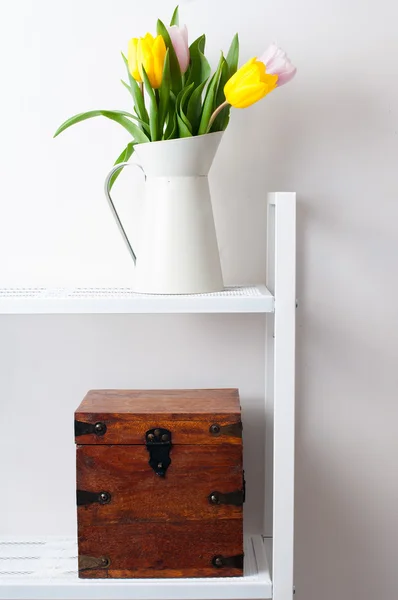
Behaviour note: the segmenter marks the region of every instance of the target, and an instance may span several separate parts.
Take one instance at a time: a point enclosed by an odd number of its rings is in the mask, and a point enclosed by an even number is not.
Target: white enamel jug
[[[217,292],[224,289],[207,175],[222,137],[222,131],[205,135],[136,145],[135,153],[138,163],[120,163],[111,170],[105,181],[105,192],[118,226],[134,262],[135,275],[132,287],[136,292],[152,294],[191,294]],[[140,230],[141,234],[136,254],[126,234],[110,195],[109,186],[112,175],[125,166],[139,166],[145,176],[145,200]]]

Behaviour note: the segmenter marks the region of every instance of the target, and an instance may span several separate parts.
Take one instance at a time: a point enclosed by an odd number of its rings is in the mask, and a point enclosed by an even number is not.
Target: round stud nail
[[[218,568],[223,567],[223,560],[221,556],[215,556],[212,562],[214,566]]]
[[[221,429],[219,424],[212,424],[210,427],[210,433],[215,434],[219,434]]]
[[[96,423],[94,428],[95,430],[96,435],[104,435],[107,429],[105,423],[99,422],[97,423]]]
[[[99,497],[101,503],[104,504],[109,503],[111,499],[111,494],[108,492],[100,492]]]

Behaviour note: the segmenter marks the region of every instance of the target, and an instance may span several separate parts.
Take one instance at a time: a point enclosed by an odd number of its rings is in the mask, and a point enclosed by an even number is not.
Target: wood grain
[[[104,491],[111,493],[111,503],[102,505],[97,503],[78,507],[79,556],[108,556],[111,562],[110,568],[81,571],[80,576],[86,578],[109,577],[218,577],[242,575],[242,569],[226,567],[217,570],[210,562],[215,555],[234,556],[243,553],[242,507],[211,504],[208,499],[211,492],[227,493],[242,490],[242,438],[229,431],[214,435],[209,426],[216,424],[224,427],[241,421],[238,389],[217,390],[96,390],[89,392],[74,415],[76,420],[93,424],[100,422],[106,423],[106,433],[101,436],[90,434],[77,437],[77,485],[80,490],[97,493]],[[145,435],[149,429],[163,428],[172,432],[171,463],[164,478],[159,478],[150,467]]]
[[[121,413],[134,414],[138,419],[141,415],[145,420],[148,416],[168,416],[168,420],[193,420],[197,419],[201,420],[211,418],[216,414],[223,415],[240,414],[239,393],[237,389],[223,389],[163,390],[92,390],[88,392],[76,412],[81,413],[95,413],[110,414]]]
[[[106,569],[87,570],[79,572],[79,576],[85,578],[111,578],[130,577],[134,578],[163,577],[222,577],[243,576],[242,569],[226,567],[218,569],[212,566],[211,561],[215,555],[231,556],[243,554],[243,528],[234,520],[222,520],[203,523],[197,521],[176,523],[139,523],[123,525],[112,525],[95,527],[79,525],[79,554],[90,556],[107,556],[110,560],[110,567]]]
[[[94,492],[107,491],[111,493],[111,503],[102,505],[97,503],[78,507],[78,519],[80,524],[89,525],[99,525],[115,523],[130,523],[136,521],[166,521],[224,519],[242,519],[242,507],[227,505],[215,505],[210,503],[208,497],[210,493],[215,491],[226,493],[241,490],[243,486],[242,463],[242,450],[240,446],[226,445],[215,448],[211,446],[197,446],[193,451],[191,446],[174,446],[170,452],[171,464],[163,478],[158,477],[148,463],[149,455],[145,446],[77,446],[77,489]]]
[[[125,444],[145,444],[145,432],[156,427],[168,429],[172,434],[172,445],[184,444],[195,445],[213,445],[218,446],[224,444],[242,445],[242,438],[223,433],[217,436],[211,434],[209,429],[212,424],[216,423],[221,426],[231,424],[233,418],[217,415],[205,421],[184,421],[170,420],[168,415],[160,415],[155,419],[151,414],[144,420],[138,419],[132,414],[120,414],[98,413],[88,414],[76,413],[76,419],[89,423],[105,422],[107,429],[105,435],[99,436],[92,434],[88,434],[76,437],[76,444],[98,445]],[[234,422],[240,422],[240,416]]]

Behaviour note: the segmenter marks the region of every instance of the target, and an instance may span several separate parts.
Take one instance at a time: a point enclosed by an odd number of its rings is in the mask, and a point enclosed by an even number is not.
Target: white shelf
[[[109,579],[79,579],[77,575],[77,548],[75,540],[67,538],[28,539],[24,538],[0,538],[0,600],[90,600],[130,600],[136,598],[140,600],[203,600],[207,598],[214,600],[235,600],[268,599],[272,598],[272,586],[267,558],[269,556],[270,540],[263,540],[262,536],[258,535],[245,539],[245,577],[238,578],[146,579],[113,580]]]
[[[266,432],[264,533],[273,538],[258,535],[247,539],[245,543],[245,573],[243,578],[190,579],[79,580],[77,576],[76,543],[70,539],[0,539],[0,600],[269,600],[293,600],[294,465],[295,351],[295,263],[296,255],[295,244],[296,202],[294,193],[279,192],[268,195],[267,238],[267,286],[228,288],[222,293],[187,296],[156,296],[140,295],[127,288],[0,288],[0,314],[13,315],[21,314],[204,313],[274,313],[264,320],[266,331],[265,382],[265,428]],[[32,370],[31,357],[27,354],[24,365],[17,360],[14,367],[20,369],[6,389],[5,399],[17,403],[19,388],[13,385],[15,377],[27,379],[23,367],[26,362],[30,381]],[[29,401],[40,399],[41,387],[33,384],[34,395]],[[36,504],[41,502],[40,495],[30,500]],[[56,516],[62,520],[62,511]],[[275,297],[267,290],[273,290]],[[6,360],[5,369],[10,366]]]
[[[0,288],[0,314],[79,314],[176,313],[261,313],[274,312],[274,298],[264,285],[244,287],[231,287],[222,292],[196,295],[145,295],[135,293],[128,288]]]

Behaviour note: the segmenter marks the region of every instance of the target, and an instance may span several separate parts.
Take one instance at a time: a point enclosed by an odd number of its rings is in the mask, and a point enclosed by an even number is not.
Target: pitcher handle
[[[134,166],[140,168],[145,176],[145,173],[142,166],[136,163],[124,162],[116,165],[111,169],[106,178],[104,186],[104,191],[113,215],[115,219],[120,232],[134,261],[134,264],[136,264],[136,255],[129,240],[121,221],[116,209],[114,203],[110,194],[110,184],[112,176],[121,169],[127,166]]]

